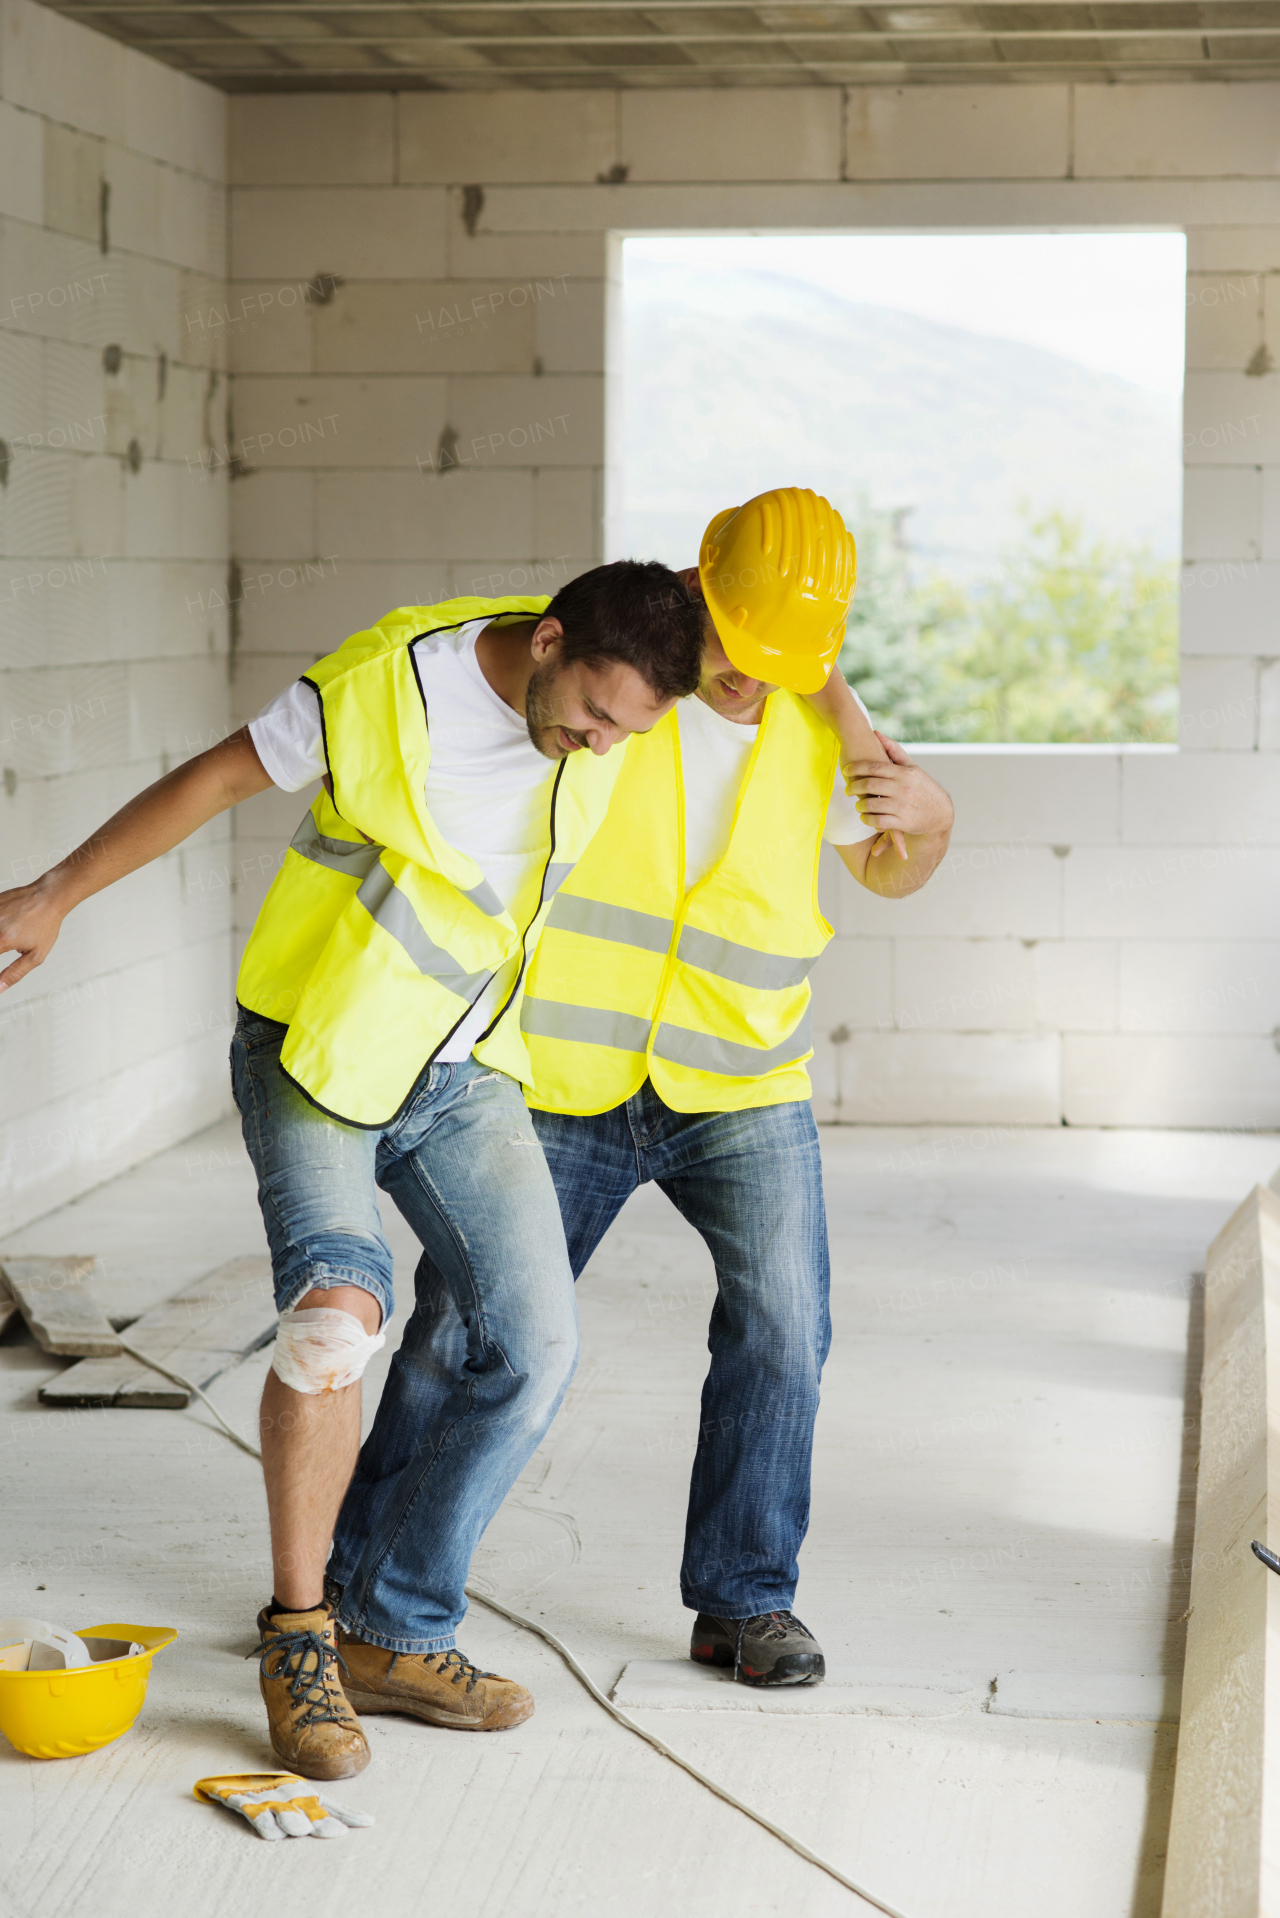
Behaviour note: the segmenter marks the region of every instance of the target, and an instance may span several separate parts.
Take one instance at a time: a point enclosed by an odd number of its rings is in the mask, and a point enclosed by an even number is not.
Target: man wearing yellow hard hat
[[[855,584],[855,544],[831,504],[803,489],[783,487],[715,516],[684,584],[707,606],[701,687],[648,733],[631,739],[604,824],[556,898],[528,980],[521,1021],[536,1088],[527,1095],[557,1189],[576,1277],[635,1187],[656,1181],[711,1249],[718,1278],[681,1576],[682,1600],[696,1615],[690,1654],[756,1685],[819,1682],[826,1671],[818,1643],[791,1611],[809,1508],[810,1463],[820,1375],[829,1345],[829,1268],[819,1149],[805,1062],[812,1054],[808,972],[832,933],[817,902],[817,858],[826,837],[857,881],[885,897],[902,897],[926,882],[946,850],[953,813],[947,794],[896,745],[882,745],[834,666]],[[440,1358],[459,1331],[443,1317],[431,1335]]]

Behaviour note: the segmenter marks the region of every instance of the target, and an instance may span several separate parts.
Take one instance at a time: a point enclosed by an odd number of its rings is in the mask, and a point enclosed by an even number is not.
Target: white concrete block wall
[[[243,717],[338,638],[400,601],[471,590],[519,590],[535,568],[578,568],[618,548],[605,422],[617,413],[616,236],[625,232],[1183,227],[1189,244],[1182,728],[1178,748],[922,751],[957,797],[957,831],[947,867],[920,897],[893,905],[865,897],[837,870],[824,882],[838,936],[816,971],[818,1113],[825,1118],[998,1123],[1280,1125],[1274,970],[1280,844],[1280,85],[1262,83],[814,89],[255,97],[232,101],[232,357],[236,387],[233,506],[242,588],[235,710]],[[264,888],[300,804],[267,795],[242,818],[245,914]],[[446,475],[427,465],[447,426],[465,457]],[[531,446],[516,437],[536,421],[557,423]]]
[[[554,95],[244,97],[231,102],[232,209],[228,344],[233,370],[233,545],[241,572],[235,707],[245,719],[319,655],[395,606],[462,595],[549,592],[601,556],[606,234],[568,244],[556,233],[499,246],[467,230],[480,217],[487,182],[520,176],[586,182],[614,161],[617,109],[612,94],[574,94],[570,113]],[[239,931],[246,932],[304,802],[269,794],[241,810]]]
[[[225,357],[202,319],[222,298],[225,267],[225,102],[219,94],[26,0],[0,0],[0,437],[5,443],[0,492],[0,887],[33,878],[152,778],[228,730],[227,485],[206,467],[226,406]],[[226,1006],[230,951],[230,824],[219,821],[178,852],[76,911],[44,968],[0,1002],[0,1231],[12,1228],[206,1123],[227,1109],[225,1039],[210,1028],[211,1009]]]
[[[25,0],[0,0],[0,430],[9,455],[0,492],[3,877],[35,873],[152,776],[223,732],[344,635],[395,604],[469,591],[546,590],[615,547],[606,528],[606,420],[617,411],[617,234],[628,231],[1182,225],[1189,235],[1182,733],[1178,750],[936,750],[924,755],[957,794],[958,832],[946,869],[920,898],[888,906],[827,875],[837,938],[816,972],[818,1112],[846,1119],[1275,1126],[1279,1119],[1276,751],[1280,751],[1280,89],[1271,84],[595,93],[224,98]],[[200,1124],[224,1107],[233,894],[250,920],[303,802],[270,793],[183,850],[77,914],[44,972],[3,1006],[0,1227],[19,1222]],[[223,246],[230,115],[231,285]]]

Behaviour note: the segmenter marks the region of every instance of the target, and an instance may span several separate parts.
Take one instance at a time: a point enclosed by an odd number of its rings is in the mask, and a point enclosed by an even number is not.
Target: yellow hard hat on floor
[[[62,1668],[29,1669],[30,1644],[20,1641],[0,1649],[0,1731],[17,1750],[38,1759],[82,1755],[104,1746],[129,1729],[142,1709],[154,1654],[177,1638],[175,1630],[108,1622],[74,1634],[87,1645],[87,1661]]]
[[[768,491],[717,515],[704,532],[699,559],[699,574],[705,598],[726,654],[739,672],[800,694],[820,691],[842,646],[848,610],[856,584],[856,548],[838,512],[824,498],[807,489],[788,487]]]

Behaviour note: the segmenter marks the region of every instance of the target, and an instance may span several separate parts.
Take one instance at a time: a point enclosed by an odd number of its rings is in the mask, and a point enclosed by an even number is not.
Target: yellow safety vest
[[[734,1110],[805,1099],[811,1090],[803,1061],[812,1055],[809,970],[832,934],[816,897],[818,858],[840,748],[834,735],[803,701],[781,691],[769,696],[741,786],[726,852],[693,890],[685,892],[684,796],[677,713],[630,741],[605,824],[556,898],[526,988],[521,1022],[535,1077],[529,1102],[534,1108],[582,1116],[610,1110],[633,1095],[648,1077],[665,1103],[680,1112]]]
[[[395,1121],[418,1077],[495,978],[501,1008],[474,1050],[483,1061],[527,1083],[532,1074],[517,1015],[526,969],[555,894],[603,818],[624,755],[573,752],[551,773],[545,847],[507,910],[477,863],[446,842],[425,806],[425,785],[431,754],[425,701],[410,649],[414,639],[479,618],[527,619],[545,611],[546,597],[493,599],[463,598],[432,606],[399,608],[319,661],[304,677],[318,692],[333,796],[323,788],[297,832],[261,909],[242,961],[236,995],[245,1008],[289,1025],[280,1060],[287,1073],[317,1106],[349,1124],[377,1129]]]

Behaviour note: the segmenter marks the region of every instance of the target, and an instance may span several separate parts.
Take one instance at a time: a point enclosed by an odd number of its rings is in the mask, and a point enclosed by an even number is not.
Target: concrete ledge
[[[1260,1186],[1241,1205],[1210,1248],[1205,1285],[1205,1347],[1200,1457],[1191,1597],[1163,1918],[1242,1918],[1280,1909],[1280,1583],[1252,1554],[1249,1541],[1280,1542],[1280,1196]]]

